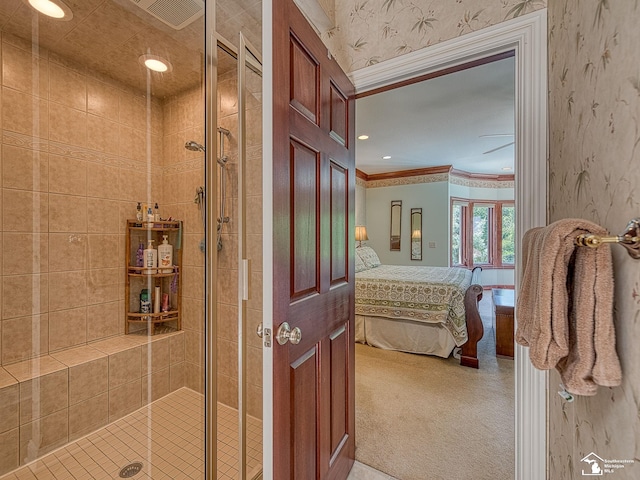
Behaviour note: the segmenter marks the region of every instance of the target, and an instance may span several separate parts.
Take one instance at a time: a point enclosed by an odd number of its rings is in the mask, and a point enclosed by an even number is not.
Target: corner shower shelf
[[[131,325],[145,325],[149,335],[155,335],[157,326],[162,325],[177,330],[181,330],[182,323],[181,314],[181,279],[182,249],[177,248],[181,243],[181,221],[139,222],[135,220],[127,220],[126,247],[127,255],[125,273],[125,334],[129,334]],[[135,266],[137,249],[139,244],[147,245],[148,240],[152,239],[156,248],[161,243],[163,235],[167,235],[169,243],[173,246],[173,264],[171,273],[158,272],[154,269]],[[161,295],[168,292],[169,298],[170,310],[153,313],[140,313],[140,294],[143,289],[148,289],[152,311],[154,306],[154,298],[156,287],[160,288]]]

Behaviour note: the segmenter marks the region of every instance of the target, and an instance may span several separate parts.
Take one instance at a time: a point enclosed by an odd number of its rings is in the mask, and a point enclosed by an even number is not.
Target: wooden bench
[[[500,357],[514,358],[514,289],[492,289],[492,295],[494,307],[494,313],[493,317],[495,334],[495,341],[496,355]]]

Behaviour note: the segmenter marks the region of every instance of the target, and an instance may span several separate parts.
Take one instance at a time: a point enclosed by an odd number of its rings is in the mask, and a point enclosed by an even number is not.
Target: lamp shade
[[[356,226],[355,229],[355,240],[358,241],[364,241],[368,240],[368,238],[365,226]]]

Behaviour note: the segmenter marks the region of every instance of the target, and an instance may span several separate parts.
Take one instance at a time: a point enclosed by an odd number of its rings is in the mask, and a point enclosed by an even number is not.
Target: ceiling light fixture
[[[173,68],[169,61],[159,56],[150,54],[144,54],[139,57],[139,63],[143,65],[150,70],[161,73],[171,72]]]
[[[358,139],[361,140],[365,140],[369,138],[369,136],[367,135],[362,135],[358,136]]]
[[[385,156],[383,156],[382,159],[386,160],[391,159],[391,156],[387,155]]]
[[[512,167],[502,167],[502,170],[505,171],[511,171],[512,169]]]
[[[73,14],[70,8],[60,0],[22,0],[30,6],[39,12],[49,17],[60,20],[68,21],[73,18]]]

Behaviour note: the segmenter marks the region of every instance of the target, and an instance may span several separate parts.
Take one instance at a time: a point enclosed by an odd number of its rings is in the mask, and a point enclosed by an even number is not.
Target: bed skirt
[[[448,358],[456,345],[451,333],[440,324],[434,324],[382,317],[355,315],[355,341],[359,343],[365,343],[382,349],[393,350],[411,353],[426,354]]]

